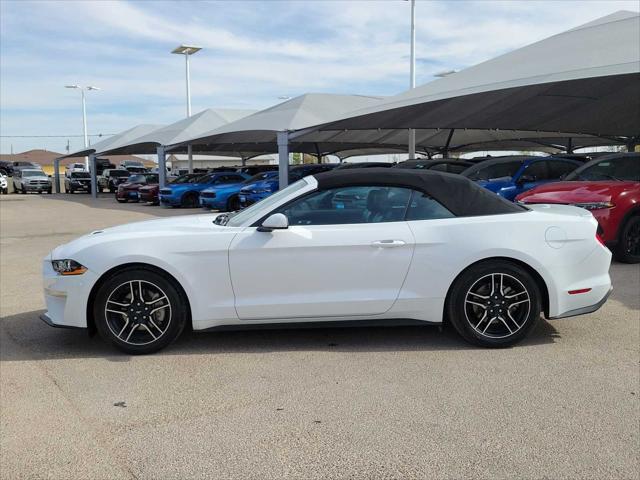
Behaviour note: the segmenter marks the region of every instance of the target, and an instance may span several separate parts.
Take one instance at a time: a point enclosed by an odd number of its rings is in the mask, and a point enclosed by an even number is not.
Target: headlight
[[[265,188],[261,189],[256,189],[254,192],[258,194],[263,193],[270,193],[273,191],[269,188]]]
[[[607,202],[590,202],[586,203],[574,203],[571,205],[589,210],[606,209],[611,208],[615,206],[613,203]]]
[[[86,272],[87,268],[83,266],[74,260],[68,259],[62,260],[52,260],[52,266],[54,270],[58,273],[62,275],[80,275]]]

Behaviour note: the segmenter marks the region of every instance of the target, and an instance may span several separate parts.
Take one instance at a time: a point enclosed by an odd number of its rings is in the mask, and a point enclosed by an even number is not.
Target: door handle
[[[406,242],[402,240],[394,240],[388,239],[390,240],[385,240],[373,241],[371,244],[372,247],[381,248],[391,248],[398,247],[406,245]]]

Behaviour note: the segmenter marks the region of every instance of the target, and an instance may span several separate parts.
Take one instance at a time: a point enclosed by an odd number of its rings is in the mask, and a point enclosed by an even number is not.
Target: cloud
[[[96,84],[104,90],[88,95],[89,131],[112,133],[139,123],[170,123],[184,115],[184,59],[168,53],[179,43],[195,43],[205,48],[192,58],[192,89],[194,112],[209,107],[263,108],[279,102],[278,97],[314,91],[392,95],[408,87],[409,3],[402,1],[328,1],[140,2],[84,0],[80,1],[0,2],[0,130],[3,135],[80,134],[81,128],[78,92],[63,89],[64,83]],[[447,69],[461,69],[621,9],[638,9],[636,1],[417,1],[417,83],[431,81],[435,72]],[[12,142],[17,151],[43,142],[2,138],[0,149],[5,153]],[[67,142],[64,138],[50,141],[51,149]]]

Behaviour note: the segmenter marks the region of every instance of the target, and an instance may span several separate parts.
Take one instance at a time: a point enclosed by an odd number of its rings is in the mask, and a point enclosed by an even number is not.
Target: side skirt
[[[408,326],[442,326],[442,323],[425,321],[412,319],[382,319],[378,320],[358,320],[336,321],[302,322],[287,322],[277,323],[226,325],[220,325],[199,330],[193,332],[234,331],[257,330],[276,330],[299,329],[341,328],[366,327],[385,327]]]

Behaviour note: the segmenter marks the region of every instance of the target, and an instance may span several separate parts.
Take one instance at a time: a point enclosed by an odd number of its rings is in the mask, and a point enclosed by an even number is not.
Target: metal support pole
[[[190,77],[189,54],[188,51],[185,55],[186,86],[187,108],[187,118],[191,116],[191,98]],[[187,148],[188,162],[188,172],[193,174],[193,163],[192,146],[190,143]]]
[[[289,131],[277,132],[277,138],[279,162],[279,189],[285,188],[288,184],[289,162]]]
[[[85,149],[88,148],[88,137],[87,126],[86,109],[86,105],[85,92],[84,88],[81,88],[82,107],[83,121],[83,129],[84,145]],[[85,155],[85,169],[89,171],[89,159]]]
[[[443,150],[443,158],[447,158],[449,153],[450,144],[455,131],[455,129],[451,129],[448,136],[446,143]]]
[[[415,88],[415,0],[411,0],[411,40],[410,63],[410,89]],[[411,129],[409,130],[408,147],[409,159],[415,159],[415,145],[416,139],[415,134],[415,130]]]
[[[89,157],[89,166],[91,178],[91,194],[94,199],[97,198],[97,182],[96,159],[96,155],[92,153]]]
[[[569,137],[567,143],[566,153],[571,154],[573,153],[573,146],[572,139],[573,138]]]
[[[320,164],[322,163],[322,156],[318,143],[314,143],[315,149],[316,151],[317,163]]]
[[[157,151],[158,168],[159,178],[159,188],[164,188],[166,184],[166,158],[164,146],[157,146],[156,153]]]
[[[60,160],[61,159],[58,158],[54,159],[54,189],[55,193],[60,193],[60,185],[59,170],[59,166]]]
[[[193,163],[192,146],[190,143],[187,147],[188,163],[188,173],[193,173]]]
[[[245,157],[241,157],[241,166],[246,166],[247,158]]]

